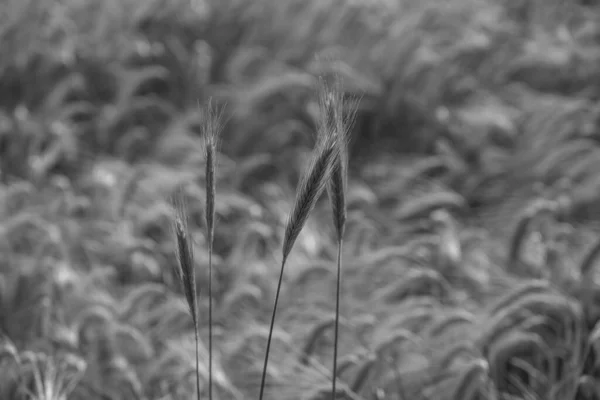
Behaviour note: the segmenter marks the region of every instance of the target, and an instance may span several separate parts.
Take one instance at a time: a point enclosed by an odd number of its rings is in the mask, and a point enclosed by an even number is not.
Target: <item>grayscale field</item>
[[[600,177],[600,36],[600,3],[580,0],[0,0],[0,400],[600,400]]]

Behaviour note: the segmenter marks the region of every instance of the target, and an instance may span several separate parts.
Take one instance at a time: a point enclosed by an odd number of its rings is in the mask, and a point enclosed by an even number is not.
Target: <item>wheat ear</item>
[[[194,326],[196,353],[196,379],[197,399],[200,400],[199,350],[199,345],[197,295],[193,247],[188,228],[186,210],[182,192],[178,192],[174,197],[173,202],[175,213],[174,228],[177,245],[177,252],[178,264],[175,271],[178,279],[181,283],[192,318]]]
[[[324,190],[331,175],[335,161],[339,152],[339,147],[336,136],[330,132],[319,136],[308,167],[304,172],[299,183],[294,204],[287,222],[282,249],[282,259],[280,273],[271,318],[261,382],[259,400],[263,399],[269,355],[274,324],[283,278],[285,264],[298,236],[306,222],[309,215]]]
[[[215,213],[216,181],[215,176],[216,162],[219,134],[222,127],[222,118],[223,114],[222,109],[215,108],[212,103],[212,99],[209,99],[205,112],[202,128],[204,139],[206,190],[206,222],[209,272],[208,283],[209,310],[208,314],[209,324],[209,374],[208,381],[209,400],[213,399],[213,276],[213,261],[212,263],[215,222]]]

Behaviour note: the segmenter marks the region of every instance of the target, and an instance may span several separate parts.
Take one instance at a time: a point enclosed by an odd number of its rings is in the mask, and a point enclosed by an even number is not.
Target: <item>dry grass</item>
[[[600,244],[598,105],[600,8],[590,2],[458,0],[397,1],[205,0],[103,1],[76,0],[32,1],[9,0],[0,3],[0,46],[0,342],[0,398],[20,400],[139,399],[276,399],[585,400],[599,398],[600,293],[596,270]]]

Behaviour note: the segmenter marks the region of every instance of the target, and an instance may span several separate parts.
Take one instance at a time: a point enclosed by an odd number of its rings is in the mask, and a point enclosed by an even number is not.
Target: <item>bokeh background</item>
[[[588,400],[600,398],[600,371],[596,362],[598,294],[594,273],[600,212],[600,134],[600,6],[591,0],[2,0],[0,10],[0,398],[52,400],[191,399],[195,389],[193,325],[173,271],[176,264],[170,197],[183,186],[195,248],[203,338],[201,376],[206,381],[207,252],[204,231],[204,157],[202,149],[202,107],[210,99],[225,111],[217,171],[217,222],[215,244],[215,382],[218,399],[256,399],[281,253],[283,231],[299,177],[312,150],[319,111],[315,85],[318,77],[341,77],[346,95],[361,98],[350,144],[349,216],[344,256],[340,381],[347,399],[439,400],[527,399]],[[335,246],[330,210],[324,198],[303,230],[288,262],[268,373],[268,399],[326,399],[331,373]]]

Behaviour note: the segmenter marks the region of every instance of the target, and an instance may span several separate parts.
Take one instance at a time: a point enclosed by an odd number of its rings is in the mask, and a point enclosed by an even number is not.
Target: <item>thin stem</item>
[[[267,372],[270,349],[272,340],[272,337],[278,304],[281,289],[286,258],[284,257],[282,261],[280,273],[278,281],[272,314],[270,324],[269,332],[268,336],[263,369],[262,374],[260,390],[259,396],[259,400],[263,400],[265,384],[266,384],[266,376]]]
[[[200,381],[200,372],[199,365],[200,367],[199,350],[199,338],[198,325],[196,321],[194,324],[195,339],[196,357],[196,382],[197,396],[197,400],[201,400]]]
[[[335,400],[336,394],[337,371],[338,355],[339,326],[340,304],[341,280],[342,251],[343,243],[343,239],[340,237],[338,240],[337,269],[336,290],[335,320],[334,327],[334,344],[333,365],[332,374],[333,372],[332,391],[332,400]]]
[[[209,307],[209,381],[208,385],[209,395],[209,400],[213,400],[213,301],[212,278],[212,261],[213,247],[212,242],[209,245],[209,280],[208,285]]]

